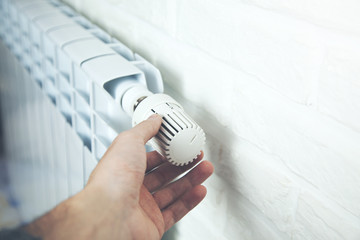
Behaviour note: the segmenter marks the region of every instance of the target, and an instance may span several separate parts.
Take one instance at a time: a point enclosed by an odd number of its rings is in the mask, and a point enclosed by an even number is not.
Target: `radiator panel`
[[[122,109],[119,100],[112,96],[113,87],[121,81],[136,81],[148,86],[155,94],[163,91],[162,80],[159,71],[139,55],[134,53],[123,44],[61,2],[41,0],[17,1],[4,0],[0,2],[0,62],[2,123],[4,128],[4,142],[12,195],[24,222],[30,221],[49,210],[57,204],[80,191],[84,186],[97,163],[118,133],[131,127],[131,120]]]

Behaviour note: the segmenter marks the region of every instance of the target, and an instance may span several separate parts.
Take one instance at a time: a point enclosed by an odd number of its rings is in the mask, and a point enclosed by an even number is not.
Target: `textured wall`
[[[286,0],[224,0],[220,1],[190,0],[157,0],[66,0],[71,5],[158,66],[173,96],[184,103],[186,108],[205,129],[208,139],[206,157],[214,162],[216,169],[215,176],[207,182],[209,192],[206,201],[171,232],[178,239],[360,239],[360,29],[360,4],[358,0],[308,0],[302,1]]]

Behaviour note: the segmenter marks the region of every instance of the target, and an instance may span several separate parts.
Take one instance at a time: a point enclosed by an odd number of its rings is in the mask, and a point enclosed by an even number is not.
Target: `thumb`
[[[152,137],[156,135],[160,128],[162,122],[162,118],[160,115],[156,114],[155,114],[151,116],[146,120],[140,123],[134,127],[129,131],[131,131],[136,134],[140,136],[144,143],[144,144],[149,141]]]

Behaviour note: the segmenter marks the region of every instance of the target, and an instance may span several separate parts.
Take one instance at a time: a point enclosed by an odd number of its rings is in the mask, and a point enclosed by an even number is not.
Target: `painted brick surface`
[[[328,1],[324,0],[306,1],[298,1],[274,0],[270,1],[258,0],[244,0],[243,2],[248,4],[257,6],[279,12],[285,15],[289,15],[329,28],[359,34],[360,18],[359,13],[360,7],[357,0],[334,0]]]
[[[185,108],[203,127],[207,133],[206,157],[214,163],[216,169],[214,177],[207,182],[208,196],[202,204],[167,234],[167,239],[360,239],[360,118],[360,55],[359,16],[360,2],[353,0],[280,1],[242,0],[206,1],[200,0],[148,1],[142,0],[72,1],[68,3],[155,64],[160,69],[167,86],[166,91],[183,104]]]
[[[343,48],[333,47],[328,50],[324,59],[320,74],[318,93],[319,111],[327,115],[344,124],[353,128],[359,132],[360,130],[360,123],[358,120],[360,117],[360,104],[358,100],[360,96],[360,48],[352,47],[360,41],[354,39],[353,41],[345,41]]]

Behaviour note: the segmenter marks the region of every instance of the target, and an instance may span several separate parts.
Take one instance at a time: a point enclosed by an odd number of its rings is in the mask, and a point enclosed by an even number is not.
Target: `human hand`
[[[156,152],[146,153],[144,144],[158,132],[161,124],[161,117],[155,115],[130,130],[119,134],[94,170],[84,190],[62,203],[49,213],[28,225],[25,229],[34,236],[40,236],[44,239],[160,239],[165,232],[200,202],[206,196],[206,188],[200,184],[213,173],[213,165],[207,161],[203,161],[183,177],[171,183],[175,179],[186,171],[195,166],[203,158],[203,152],[192,164],[182,167],[174,166],[164,161],[163,157]]]

